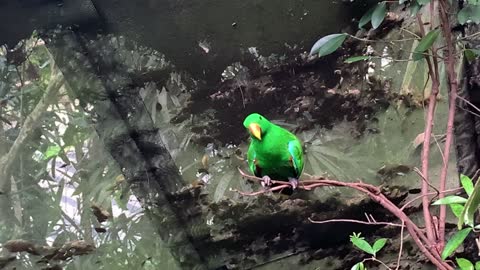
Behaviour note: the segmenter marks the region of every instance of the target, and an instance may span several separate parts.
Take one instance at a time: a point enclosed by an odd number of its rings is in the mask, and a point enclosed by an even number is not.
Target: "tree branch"
[[[41,122],[40,120],[49,105],[55,100],[54,98],[63,84],[64,84],[64,80],[63,76],[60,72],[56,72],[51,78],[43,96],[31,113],[27,116],[18,136],[7,154],[0,158],[0,194],[10,192],[10,176],[14,165],[17,160],[20,153],[30,136],[32,132]]]

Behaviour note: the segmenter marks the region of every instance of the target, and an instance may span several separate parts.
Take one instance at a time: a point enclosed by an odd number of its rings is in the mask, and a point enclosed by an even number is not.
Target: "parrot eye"
[[[262,120],[263,119],[260,115],[259,119]]]

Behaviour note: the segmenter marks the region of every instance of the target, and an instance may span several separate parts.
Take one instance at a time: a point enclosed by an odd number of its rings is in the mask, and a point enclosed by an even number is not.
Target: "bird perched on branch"
[[[245,118],[243,124],[250,134],[251,140],[247,155],[247,159],[250,170],[256,177],[262,177],[264,186],[271,186],[271,179],[283,181],[288,181],[294,190],[298,185],[298,180],[304,168],[304,162],[302,145],[299,139],[289,131],[271,122],[263,116],[257,113],[253,113]]]

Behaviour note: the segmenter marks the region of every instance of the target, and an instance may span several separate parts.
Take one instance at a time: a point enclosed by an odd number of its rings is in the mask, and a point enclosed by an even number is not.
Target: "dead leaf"
[[[425,135],[423,131],[422,133],[418,134],[414,140],[413,143],[414,148],[416,148],[423,144],[425,137]]]
[[[107,220],[111,217],[110,213],[104,209],[103,209],[99,206],[94,203],[91,206],[93,213],[99,222],[101,223]]]

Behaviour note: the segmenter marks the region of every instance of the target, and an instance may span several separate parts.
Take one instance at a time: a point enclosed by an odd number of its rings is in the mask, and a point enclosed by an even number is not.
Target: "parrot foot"
[[[298,180],[299,179],[293,178],[288,178],[289,182],[292,187],[292,189],[296,189],[297,188],[299,183]]]
[[[271,182],[271,178],[268,176],[266,175],[262,177],[262,179],[261,183],[262,187],[267,188],[265,187],[270,187],[272,183]]]

